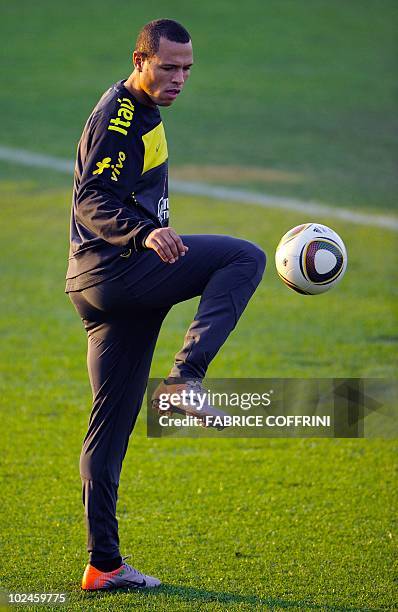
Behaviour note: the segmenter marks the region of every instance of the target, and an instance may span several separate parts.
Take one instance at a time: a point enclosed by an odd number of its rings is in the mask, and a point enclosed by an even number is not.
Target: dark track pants
[[[120,474],[129,439],[142,403],[156,341],[164,318],[174,304],[201,295],[199,307],[194,319],[187,332],[182,348],[177,354],[169,377],[203,378],[210,363],[233,329],[260,281],[265,267],[265,256],[261,249],[250,242],[226,236],[206,235],[181,236],[190,251],[173,264],[165,264],[151,249],[134,255],[132,266],[123,276],[69,295],[85,326],[88,336],[88,369],[93,395],[93,404],[88,431],[83,443],[80,464],[90,560],[92,564],[120,556],[116,505]]]

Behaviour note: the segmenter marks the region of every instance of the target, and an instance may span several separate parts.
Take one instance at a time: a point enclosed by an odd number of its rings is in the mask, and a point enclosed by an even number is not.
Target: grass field
[[[148,20],[167,14],[186,23],[192,32],[196,62],[191,79],[179,103],[164,113],[172,164],[221,167],[219,177],[225,183],[224,166],[242,166],[241,184],[263,190],[343,205],[396,210],[395,136],[397,129],[395,94],[395,28],[398,10],[394,0],[375,1],[283,0],[246,0],[243,14],[241,4],[225,0],[205,1],[187,7],[178,0],[170,0],[165,4],[151,0],[131,6],[125,1],[112,8],[105,0],[59,3],[43,0],[32,3],[12,3],[0,0],[2,11],[2,36],[5,56],[0,111],[4,118],[1,143],[74,158],[75,145],[88,114],[103,91],[130,72],[130,58],[137,30]],[[248,176],[243,171],[251,168],[277,170],[282,174]]]
[[[146,440],[144,418],[139,421],[122,474],[119,513],[123,552],[131,552],[136,565],[161,576],[166,584],[154,597],[146,594],[83,596],[79,591],[79,579],[86,559],[78,471],[79,448],[88,417],[90,396],[85,367],[85,337],[78,319],[63,292],[63,280],[69,192],[52,190],[36,193],[27,182],[2,187],[3,214],[14,221],[3,229],[4,250],[11,255],[3,263],[2,334],[3,505],[2,586],[12,591],[68,591],[72,609],[148,609],[169,610],[208,609],[394,609],[391,567],[395,545],[394,491],[396,441],[344,440],[185,440]],[[350,246],[350,270],[339,289],[316,301],[293,294],[279,282],[271,264],[264,281],[227,346],[211,366],[210,376],[394,376],[394,326],[391,283],[397,265],[391,260],[387,267],[379,253],[382,247],[392,251],[394,234],[374,229],[366,260],[361,255],[368,230],[334,224]],[[230,215],[231,204],[175,197],[174,212],[181,233],[194,223],[198,230],[243,234],[272,250],[286,223],[277,212],[235,207]],[[195,308],[192,302],[174,308],[161,334],[152,369],[152,377],[165,374]],[[292,214],[289,224],[299,221]],[[301,343],[292,342],[299,334]]]
[[[83,594],[78,587],[86,559],[78,461],[91,405],[85,360],[86,339],[80,322],[63,291],[67,252],[71,178],[52,172],[3,163],[0,172],[0,221],[3,249],[0,302],[0,399],[2,424],[0,589],[15,592],[68,592],[70,610],[397,610],[397,577],[393,567],[397,549],[397,440],[147,439],[144,410],[137,424],[123,468],[118,509],[122,550],[139,569],[160,577],[165,584],[155,593]],[[222,2],[185,6],[173,0],[166,9],[149,0],[145,6],[91,2],[3,4],[1,29],[7,55],[0,102],[4,123],[0,143],[70,158],[88,112],[106,86],[127,74],[132,35],[142,23],[163,13],[181,19],[193,32],[197,62],[187,92],[165,118],[176,176],[209,180],[366,210],[391,212],[396,205],[396,184],[392,169],[394,109],[393,2],[256,1],[245,2],[245,20],[238,5]],[[209,369],[211,377],[396,377],[397,233],[321,218],[340,233],[348,247],[349,265],[346,276],[336,290],[313,299],[296,295],[281,284],[273,267],[273,252],[283,232],[306,219],[298,214],[200,198],[172,196],[172,223],[180,233],[204,232],[232,234],[256,241],[267,251],[269,262],[265,277],[238,326]],[[160,377],[166,373],[196,307],[194,301],[179,305],[169,314],[159,339],[150,375]],[[256,86],[242,90],[242,79]]]

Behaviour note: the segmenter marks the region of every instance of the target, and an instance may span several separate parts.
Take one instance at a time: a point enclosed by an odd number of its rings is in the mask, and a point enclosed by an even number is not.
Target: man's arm
[[[137,251],[144,249],[144,241],[150,232],[156,229],[156,225],[135,209],[131,202],[131,195],[142,172],[143,160],[143,143],[136,130],[130,130],[128,137],[120,133],[108,130],[109,117],[99,114],[93,117],[92,124],[81,143],[78,162],[82,167],[81,181],[76,196],[76,214],[78,221],[102,239],[116,246],[132,248]]]

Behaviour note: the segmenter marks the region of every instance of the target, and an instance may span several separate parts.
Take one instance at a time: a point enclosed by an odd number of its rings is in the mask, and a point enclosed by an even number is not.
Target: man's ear
[[[145,58],[141,52],[134,51],[133,54],[133,63],[136,69],[140,72],[142,71],[143,67],[143,63]]]

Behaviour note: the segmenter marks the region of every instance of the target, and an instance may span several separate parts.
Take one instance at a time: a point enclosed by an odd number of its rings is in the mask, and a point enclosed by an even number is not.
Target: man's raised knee
[[[250,241],[242,240],[242,249],[245,255],[245,256],[249,257],[255,261],[257,266],[256,275],[260,275],[260,279],[265,269],[266,263],[266,255],[262,248],[256,244]]]

